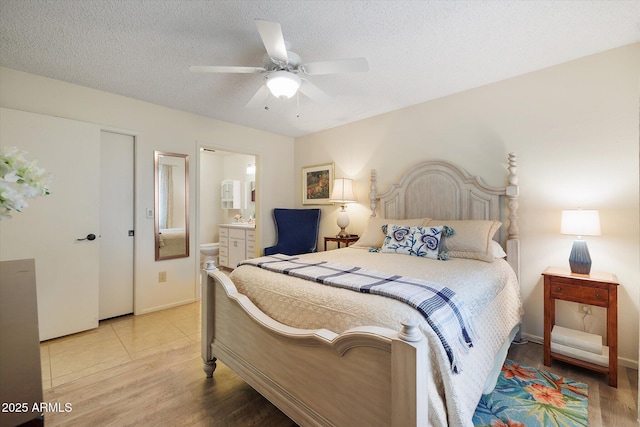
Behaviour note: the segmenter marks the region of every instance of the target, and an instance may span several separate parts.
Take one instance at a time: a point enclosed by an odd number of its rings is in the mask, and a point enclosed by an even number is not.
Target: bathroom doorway
[[[257,159],[255,155],[222,150],[201,145],[199,154],[198,199],[198,248],[202,247],[207,253],[218,252],[210,256],[219,266],[219,245],[214,252],[201,245],[220,243],[219,226],[223,224],[230,224],[239,222],[257,225],[257,193]],[[200,269],[205,258],[201,252],[198,260]]]

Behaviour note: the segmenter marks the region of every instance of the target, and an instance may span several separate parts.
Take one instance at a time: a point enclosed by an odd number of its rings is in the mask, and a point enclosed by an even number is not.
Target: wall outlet
[[[158,282],[166,282],[167,278],[167,274],[166,271],[163,271],[158,273]]]
[[[591,306],[584,304],[580,304],[578,305],[579,309],[579,312],[583,314],[587,314],[590,315],[592,314],[592,310]]]

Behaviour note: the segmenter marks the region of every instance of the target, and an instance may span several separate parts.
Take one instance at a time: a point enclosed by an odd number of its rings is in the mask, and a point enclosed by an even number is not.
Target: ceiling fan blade
[[[338,73],[361,72],[365,72],[369,70],[368,62],[366,58],[353,58],[348,59],[314,62],[303,64],[301,67],[304,73],[310,75],[334,74]]]
[[[256,19],[255,22],[268,55],[273,59],[283,62],[287,62],[288,58],[287,51],[281,27],[279,23]]]
[[[316,102],[323,103],[327,103],[331,100],[330,96],[313,84],[307,80],[303,79],[299,91],[306,96],[312,100]]]
[[[263,84],[257,91],[245,106],[247,108],[252,108],[265,107],[269,93],[267,86]]]
[[[189,69],[192,72],[215,73],[259,73],[267,71],[262,67],[255,67],[233,66],[190,66]]]

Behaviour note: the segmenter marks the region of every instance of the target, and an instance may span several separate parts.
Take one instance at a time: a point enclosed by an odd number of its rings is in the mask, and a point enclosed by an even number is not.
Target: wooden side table
[[[324,249],[326,252],[327,248],[327,242],[337,242],[337,247],[340,248],[341,243],[345,244],[345,247],[350,245],[350,244],[355,242],[359,239],[359,235],[349,235],[349,237],[338,237],[334,236],[324,237]]]
[[[617,288],[619,283],[615,274],[592,271],[590,275],[572,274],[568,268],[554,267],[548,267],[542,274],[544,278],[544,364],[550,367],[552,358],[596,371],[609,374],[609,386],[617,387],[617,371],[618,345],[617,322],[618,318],[617,307]],[[555,322],[555,299],[603,307],[607,309],[607,343],[609,347],[609,367],[602,366],[560,354],[551,351],[551,332]]]

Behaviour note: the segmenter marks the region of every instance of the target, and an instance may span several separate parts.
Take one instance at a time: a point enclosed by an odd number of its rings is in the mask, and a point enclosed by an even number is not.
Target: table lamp
[[[599,213],[597,210],[589,210],[577,209],[575,210],[563,210],[561,220],[561,234],[576,235],[577,237],[573,244],[569,259],[570,268],[572,273],[583,274],[589,274],[591,267],[591,260],[586,241],[582,240],[582,236],[591,235],[601,235]]]
[[[338,178],[334,180],[332,193],[331,194],[330,201],[340,203],[341,205],[341,210],[338,214],[337,219],[337,224],[340,228],[340,231],[336,237],[342,238],[351,236],[344,230],[349,224],[349,218],[345,209],[347,203],[356,202],[353,191],[352,180],[345,178]]]

